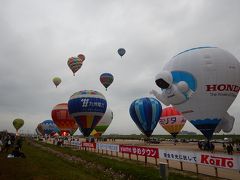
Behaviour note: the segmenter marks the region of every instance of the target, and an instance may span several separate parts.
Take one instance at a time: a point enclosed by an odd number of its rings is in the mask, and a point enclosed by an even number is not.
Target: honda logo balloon
[[[197,47],[182,52],[173,57],[164,67],[162,71],[156,76],[155,82],[161,89],[161,93],[154,90],[151,91],[160,101],[166,105],[172,104],[174,106],[183,113],[184,117],[190,121],[194,126],[202,132],[207,139],[211,139],[212,135],[218,125],[217,131],[223,130],[225,132],[231,132],[234,122],[234,117],[230,116],[227,111],[237,96],[239,91],[240,77],[240,63],[232,54],[222,49],[215,47]]]
[[[107,104],[107,102],[104,96],[99,92],[91,90],[85,90],[74,93],[71,97],[69,101],[68,102],[68,106],[69,114],[75,119],[79,126],[79,128],[82,133],[85,137],[89,136],[100,120],[103,116],[106,110]]]
[[[162,107],[159,101],[153,98],[149,98],[147,97],[145,98],[141,98],[134,101],[132,103],[129,110],[130,115],[133,120],[137,126],[141,131],[143,133],[148,137],[150,137],[158,122],[162,111]]]

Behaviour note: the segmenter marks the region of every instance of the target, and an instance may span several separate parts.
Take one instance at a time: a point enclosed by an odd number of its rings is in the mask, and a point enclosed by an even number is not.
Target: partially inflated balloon
[[[100,81],[106,89],[107,91],[107,89],[112,83],[114,79],[113,75],[110,73],[103,73],[102,75],[101,73],[100,80]]]
[[[44,130],[42,124],[43,123],[39,123],[36,129],[36,133],[39,135],[45,136],[44,135]]]
[[[122,57],[126,52],[127,51],[123,48],[119,48],[118,50],[118,54]]]
[[[24,120],[19,118],[15,119],[14,118],[13,125],[15,128],[17,132],[24,124]]]
[[[105,113],[107,105],[107,102],[104,96],[100,93],[96,91],[90,90],[83,90],[85,91],[80,91],[73,94],[68,102],[68,107],[70,115],[75,119],[79,126],[79,128],[82,133],[85,137],[89,136],[92,131],[96,126]]]
[[[72,70],[73,74],[74,76],[76,72],[81,68],[82,64],[83,61],[78,57],[72,57],[70,58],[69,58],[67,63],[70,69]]]
[[[53,80],[52,80],[56,87],[61,83],[61,79],[58,77],[54,77]]]
[[[129,110],[131,117],[139,129],[148,137],[150,137],[158,122],[162,111],[162,107],[159,101],[153,98],[149,98],[148,97],[139,99],[133,101],[131,105]]]
[[[183,113],[184,117],[190,121],[194,126],[202,132],[207,139],[211,139],[214,131],[219,124],[217,131],[223,130],[225,132],[231,132],[234,122],[234,117],[230,116],[227,111],[237,96],[240,88],[240,63],[233,55],[222,49],[214,47],[200,47],[187,50],[180,53],[175,56],[164,66],[163,71],[156,76],[156,82],[158,86],[162,88],[162,93],[158,93],[153,90],[152,92],[160,101],[166,105],[173,104],[179,111]]]
[[[73,117],[70,116],[68,110],[68,104],[66,103],[62,103],[57,105],[53,108],[53,109],[51,113],[52,118],[54,122],[60,130],[60,134],[63,135],[73,135],[77,129],[78,127],[77,123],[76,122]]]
[[[172,107],[167,107],[162,110],[162,113],[160,118],[159,123],[163,128],[175,138],[176,138],[177,135],[181,130],[185,124],[186,123],[186,119],[184,117],[181,112],[179,112],[176,108]]]
[[[91,135],[93,135],[95,137],[99,137],[104,133],[111,123],[113,118],[113,111],[112,113],[111,109],[108,108],[105,113],[104,115],[96,126],[94,130],[92,131]]]

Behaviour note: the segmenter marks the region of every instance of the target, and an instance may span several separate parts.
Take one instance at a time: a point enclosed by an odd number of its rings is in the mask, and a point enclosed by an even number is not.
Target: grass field
[[[26,156],[26,159],[20,158],[6,158],[8,153],[0,153],[0,179],[2,180],[21,179],[19,180],[37,179],[41,180],[50,179],[66,179],[70,180],[75,179],[88,179],[86,180],[96,179],[160,179],[159,174],[159,170],[155,167],[146,167],[141,163],[134,161],[121,160],[115,159],[111,159],[94,153],[82,151],[75,151],[68,148],[64,148],[58,147],[51,145],[46,145],[51,149],[74,156],[79,157],[87,162],[94,164],[94,166],[89,166],[86,164],[78,163],[66,160],[58,157],[39,148],[33,146],[28,143],[24,143],[23,150]],[[180,174],[170,173],[170,179],[194,179],[187,176]]]

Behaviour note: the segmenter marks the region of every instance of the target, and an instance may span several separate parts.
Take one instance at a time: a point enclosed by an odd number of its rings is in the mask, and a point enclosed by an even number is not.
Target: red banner
[[[120,145],[120,152],[125,153],[133,154],[137,155],[150,157],[159,158],[158,148],[146,147],[134,146]]]
[[[85,147],[92,148],[96,149],[96,143],[82,142],[82,147]]]

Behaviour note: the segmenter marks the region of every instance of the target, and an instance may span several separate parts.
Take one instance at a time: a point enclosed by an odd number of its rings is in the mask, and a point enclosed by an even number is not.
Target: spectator
[[[222,144],[224,152],[226,152],[226,144],[224,142],[223,145]]]
[[[227,153],[230,155],[234,154],[233,153],[233,146],[229,143],[226,148],[227,149]]]
[[[0,151],[1,153],[2,149],[3,144],[1,138],[0,140]]]
[[[16,157],[20,157],[25,158],[26,157],[24,153],[22,151],[21,153],[19,147],[14,147],[16,148],[12,151],[11,155],[12,153],[12,156]]]

